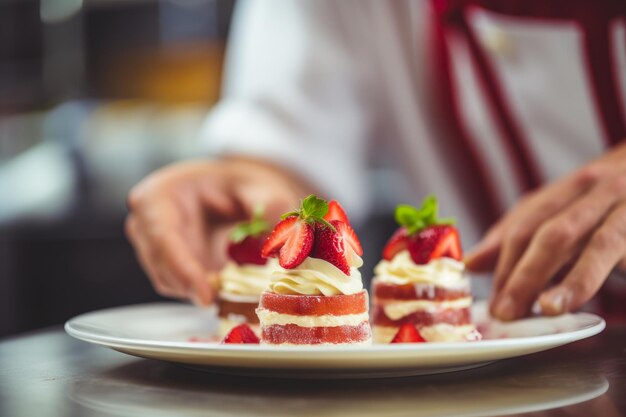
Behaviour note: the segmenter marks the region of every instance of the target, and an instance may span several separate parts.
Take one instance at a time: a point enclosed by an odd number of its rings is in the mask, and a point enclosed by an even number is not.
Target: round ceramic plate
[[[205,367],[214,372],[300,378],[349,378],[401,376],[438,373],[471,368],[494,361],[542,351],[595,335],[604,329],[606,323],[600,317],[585,313],[568,314],[557,317],[536,317],[509,323],[502,323],[489,318],[485,304],[479,301],[472,309],[473,318],[484,337],[483,341],[463,343],[433,343],[359,346],[279,347],[260,345],[225,345],[214,342],[198,342],[198,340],[211,340],[217,328],[217,318],[214,309],[202,310],[188,305],[168,303],[147,304],[102,310],[78,316],[68,321],[65,326],[67,333],[76,338],[137,356]]]

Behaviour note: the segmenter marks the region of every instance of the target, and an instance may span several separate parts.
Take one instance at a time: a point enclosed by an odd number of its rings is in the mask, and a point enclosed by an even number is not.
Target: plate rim
[[[266,354],[295,354],[300,355],[304,353],[316,355],[348,353],[357,352],[361,353],[376,354],[391,352],[418,352],[446,351],[450,352],[459,350],[468,351],[496,348],[531,346],[548,346],[555,343],[562,345],[594,336],[605,329],[606,323],[602,317],[586,312],[577,312],[572,314],[584,318],[590,322],[582,328],[562,333],[555,333],[543,335],[511,338],[490,339],[461,344],[457,342],[437,342],[414,344],[382,344],[364,345],[283,346],[234,344],[227,345],[216,342],[199,342],[177,341],[141,340],[125,337],[108,336],[82,330],[76,327],[77,322],[86,318],[91,315],[134,307],[142,307],[162,305],[167,306],[184,305],[178,303],[159,302],[121,306],[98,310],[78,315],[68,320],[64,326],[65,332],[72,337],[86,342],[108,347],[126,349],[138,349],[154,351],[166,350],[197,354],[202,353],[210,354],[215,353],[237,353],[256,352]]]

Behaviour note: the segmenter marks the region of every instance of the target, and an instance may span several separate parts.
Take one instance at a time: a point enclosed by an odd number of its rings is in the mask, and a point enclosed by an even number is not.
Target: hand
[[[273,222],[284,212],[297,206],[300,198],[308,192],[307,187],[287,172],[265,163],[247,159],[231,159],[212,162],[190,162],[171,165],[150,175],[131,190],[128,200],[130,213],[126,221],[126,234],[134,247],[139,261],[158,293],[164,296],[191,300],[200,305],[207,305],[212,302],[218,285],[217,272],[224,262],[229,229],[237,222],[251,218],[255,206],[260,204],[265,207],[267,220]]]
[[[488,231],[485,237],[466,259],[468,269],[475,271],[494,271],[491,308],[492,315],[503,320],[512,320],[527,315],[537,299],[544,314],[553,315],[578,309],[597,292],[614,267],[626,267],[626,145],[622,145],[564,178],[541,188],[522,198],[520,202]],[[545,290],[551,279],[560,274],[564,275],[563,281]]]

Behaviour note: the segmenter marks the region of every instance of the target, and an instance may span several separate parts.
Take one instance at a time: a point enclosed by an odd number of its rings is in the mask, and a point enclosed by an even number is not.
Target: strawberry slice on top
[[[390,238],[383,251],[383,258],[390,261],[398,253],[407,249],[413,261],[417,264],[426,264],[433,259],[446,257],[461,261],[463,254],[458,231],[453,225],[455,219],[445,218],[439,218],[437,214],[438,204],[435,196],[429,196],[423,201],[422,206],[418,209],[409,205],[399,205],[396,209],[395,216],[397,223],[401,226]]]
[[[298,266],[310,255],[314,245],[315,237],[315,231],[318,226],[328,227],[335,232],[335,228],[324,218],[328,212],[329,207],[328,202],[313,195],[310,195],[303,200],[299,209],[285,214],[281,217],[281,221],[277,224],[264,244],[261,253],[263,257],[278,257],[279,263],[283,268],[292,269]]]
[[[283,268],[292,269],[298,266],[309,256],[325,260],[334,265],[347,275],[350,275],[350,264],[352,257],[351,251],[360,257],[363,253],[362,246],[355,232],[347,221],[347,216],[341,206],[335,201],[328,202],[311,194],[303,200],[300,209],[283,215],[263,246],[261,254],[265,257],[278,257],[279,263]]]
[[[230,234],[227,250],[230,259],[239,265],[250,264],[261,265],[265,265],[268,260],[261,255],[261,250],[269,231],[269,224],[262,218],[263,214],[263,209],[256,209],[251,220],[237,224]]]
[[[323,218],[329,222],[334,220],[338,220],[350,225],[350,222],[346,213],[342,206],[335,200],[331,200],[328,204],[328,212]]]

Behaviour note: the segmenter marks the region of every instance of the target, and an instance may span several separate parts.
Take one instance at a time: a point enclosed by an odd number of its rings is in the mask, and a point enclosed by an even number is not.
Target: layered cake
[[[280,267],[272,272],[267,290],[262,293],[257,313],[261,328],[261,343],[273,345],[314,345],[371,344],[371,334],[368,311],[368,295],[364,289],[358,268],[362,265],[362,247],[341,206],[335,201],[327,202],[312,195],[304,199],[299,210],[285,214],[267,239],[262,251],[263,256],[277,258]]]
[[[271,271],[278,267],[275,259],[267,259],[261,256],[261,249],[268,235],[269,225],[262,219],[261,214],[257,212],[251,221],[238,224],[231,233],[227,250],[228,260],[219,274],[220,288],[217,299],[219,322],[219,334],[221,338],[227,335],[232,328],[243,323],[247,324],[258,333],[258,318],[255,311],[259,303],[260,295],[268,285]]]
[[[453,219],[442,219],[437,217],[437,200],[431,196],[425,199],[420,209],[402,204],[396,208],[396,220],[400,226],[389,240],[383,251],[383,258],[375,268],[375,276],[372,282],[373,307],[372,316],[374,340],[378,343],[390,343],[403,327],[402,334],[406,334],[408,325],[414,326],[422,341],[433,342],[479,340],[480,335],[471,323],[470,311],[472,303],[469,278],[464,275],[464,265],[462,261],[462,251],[458,231],[453,225]]]

